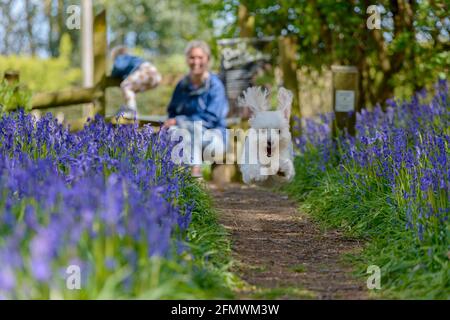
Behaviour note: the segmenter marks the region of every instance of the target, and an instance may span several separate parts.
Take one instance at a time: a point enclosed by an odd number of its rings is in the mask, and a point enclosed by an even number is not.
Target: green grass
[[[231,256],[231,246],[224,228],[218,222],[216,213],[213,208],[211,198],[202,185],[196,181],[192,181],[183,189],[181,202],[193,200],[195,204],[195,208],[192,214],[192,220],[187,232],[188,240],[186,244],[190,249],[188,253],[180,257],[170,264],[167,261],[160,276],[160,281],[167,290],[156,297],[153,292],[149,292],[150,298],[165,299],[232,299],[234,295],[233,291],[239,281],[237,277],[229,271],[232,263]],[[141,298],[149,298],[146,294]]]
[[[260,289],[252,295],[252,298],[257,299],[265,299],[269,300],[280,299],[315,299],[316,295],[310,291],[301,288],[295,287],[279,287],[275,288],[268,288]]]
[[[194,200],[195,206],[192,215],[192,221],[186,233],[188,239],[183,243],[189,248],[181,254],[174,251],[170,257],[166,258],[155,257],[143,259],[137,272],[132,274],[126,265],[110,274],[100,286],[94,290],[90,287],[72,291],[65,289],[63,297],[55,296],[50,293],[47,298],[56,299],[60,298],[69,299],[218,299],[231,299],[235,297],[234,292],[239,283],[239,279],[229,271],[232,263],[230,243],[222,226],[218,223],[216,213],[213,209],[210,197],[203,186],[193,180],[183,187],[180,196],[177,200],[181,203]],[[138,285],[131,292],[124,289],[123,281],[131,276]],[[177,241],[179,233],[175,232],[174,241]]]
[[[299,273],[303,273],[307,271],[306,267],[304,265],[300,264],[296,265],[295,265],[291,267],[291,270],[294,272]]]
[[[285,187],[285,191],[300,203],[301,210],[308,213],[319,222],[323,228],[338,228],[344,231],[347,235],[365,240],[366,245],[361,254],[346,257],[354,264],[359,276],[367,278],[366,270],[369,265],[378,265],[381,269],[381,291],[373,291],[374,297],[406,299],[450,299],[450,265],[448,256],[440,254],[430,254],[429,249],[439,253],[448,251],[448,248],[438,247],[424,247],[418,244],[412,233],[405,228],[403,208],[396,206],[387,192],[362,190],[349,185],[342,180],[340,173],[337,168],[328,168],[324,173],[314,166],[311,158],[299,156],[296,160],[296,177],[292,183]]]

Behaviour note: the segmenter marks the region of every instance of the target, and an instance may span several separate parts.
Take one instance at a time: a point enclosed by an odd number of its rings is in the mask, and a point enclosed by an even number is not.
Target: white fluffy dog
[[[291,181],[295,174],[293,163],[293,149],[289,123],[292,101],[293,97],[292,93],[284,88],[280,88],[278,94],[278,109],[274,111],[269,111],[268,92],[258,87],[252,87],[243,92],[243,97],[238,100],[239,106],[247,106],[252,110],[253,114],[249,121],[251,128],[246,136],[243,151],[241,156],[240,167],[244,183],[248,184],[253,183],[268,186]]]

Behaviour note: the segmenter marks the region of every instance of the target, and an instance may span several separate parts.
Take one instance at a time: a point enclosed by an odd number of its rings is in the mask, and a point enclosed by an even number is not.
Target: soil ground
[[[233,270],[247,285],[237,294],[240,299],[250,298],[279,299],[368,299],[365,279],[354,277],[351,267],[344,262],[343,256],[347,253],[355,253],[362,248],[362,243],[345,237],[337,231],[324,231],[307,215],[298,211],[298,205],[283,194],[266,189],[238,184],[231,184],[218,188],[214,184],[210,184],[216,208],[218,209],[220,221],[230,234],[232,245],[233,257],[236,262]]]

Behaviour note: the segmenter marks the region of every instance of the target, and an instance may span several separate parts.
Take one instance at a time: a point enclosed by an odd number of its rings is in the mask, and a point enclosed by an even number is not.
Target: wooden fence
[[[107,77],[106,73],[107,69],[107,33],[106,10],[104,10],[94,17],[93,26],[94,38],[93,36],[94,60],[94,86],[86,88],[80,87],[75,87],[53,92],[43,92],[35,93],[32,98],[32,110],[55,107],[61,107],[79,104],[90,104],[91,106],[83,113],[83,118],[76,120],[71,123],[71,128],[76,130],[82,127],[87,118],[91,118],[98,114],[105,116],[106,100],[106,89],[109,87],[120,86],[120,80],[115,78]]]
[[[121,80],[113,77],[107,76],[107,53],[108,49],[106,32],[107,32],[106,10],[104,10],[94,17],[93,27],[94,37],[94,42],[93,46],[94,50],[94,86],[86,88],[80,87],[75,87],[53,92],[39,92],[34,94],[32,98],[32,109],[37,110],[46,108],[59,107],[81,104],[90,104],[91,106],[81,119],[70,121],[72,131],[81,129],[88,118],[93,118],[97,113],[107,118],[114,119],[115,117],[106,115],[106,89],[110,87],[119,87]],[[139,115],[137,119],[140,123],[149,123],[153,125],[157,125],[165,120],[166,116],[162,115]],[[227,125],[237,125],[241,121],[236,117],[227,119]],[[128,119],[120,119],[126,123]]]

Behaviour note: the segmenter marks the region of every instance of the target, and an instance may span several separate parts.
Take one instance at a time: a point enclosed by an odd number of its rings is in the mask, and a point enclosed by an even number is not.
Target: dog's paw
[[[295,175],[295,170],[292,161],[291,161],[287,159],[283,159],[285,160],[281,161],[279,171],[277,172],[277,176],[278,176],[284,180],[289,181],[293,180],[292,179]]]
[[[281,177],[286,177],[286,173],[283,171],[279,171],[278,170],[277,175]]]

